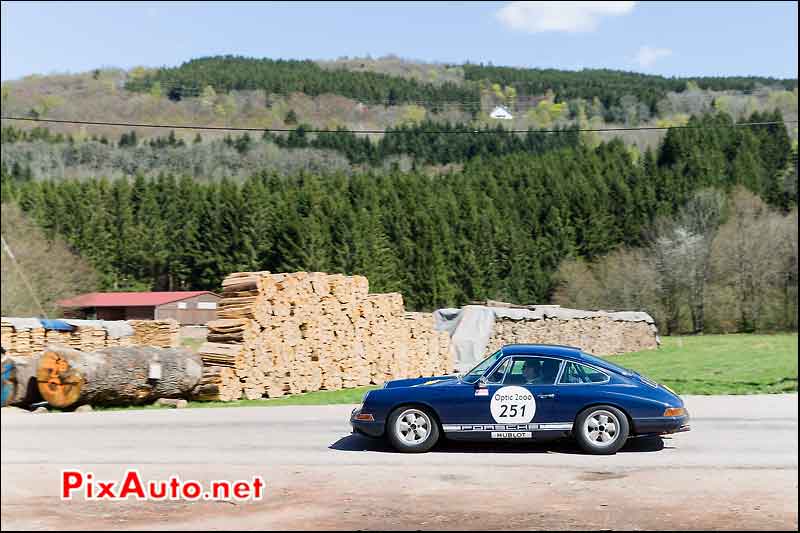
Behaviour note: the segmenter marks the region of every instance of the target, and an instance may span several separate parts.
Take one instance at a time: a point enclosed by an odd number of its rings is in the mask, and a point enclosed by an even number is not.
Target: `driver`
[[[525,379],[525,384],[529,385],[532,384],[545,384],[545,380],[539,365],[536,361],[528,360],[523,364],[522,373]]]

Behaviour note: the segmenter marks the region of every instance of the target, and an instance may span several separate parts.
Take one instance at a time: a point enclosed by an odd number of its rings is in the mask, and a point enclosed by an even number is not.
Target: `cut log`
[[[36,374],[39,392],[50,405],[61,408],[84,404],[101,405],[137,405],[151,402],[159,398],[185,398],[200,380],[202,373],[202,361],[199,355],[185,349],[171,348],[165,349],[146,346],[111,347],[93,352],[82,352],[62,346],[47,346],[38,363]]]

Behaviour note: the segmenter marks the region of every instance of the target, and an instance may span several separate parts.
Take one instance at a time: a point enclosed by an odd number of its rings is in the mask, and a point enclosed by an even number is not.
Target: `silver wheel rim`
[[[406,409],[397,419],[395,425],[395,432],[400,441],[408,445],[419,445],[425,442],[429,438],[431,427],[431,422],[429,417],[421,411],[416,409]]]
[[[618,438],[620,430],[620,426],[618,418],[612,412],[605,410],[598,410],[591,413],[586,419],[583,425],[584,435],[591,445],[597,447],[607,447],[613,444]]]

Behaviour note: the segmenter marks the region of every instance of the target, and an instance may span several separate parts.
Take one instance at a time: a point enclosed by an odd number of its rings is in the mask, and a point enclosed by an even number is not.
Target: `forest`
[[[678,93],[687,90],[687,86],[695,86],[701,90],[750,92],[760,85],[778,87],[791,91],[797,87],[797,80],[756,77],[696,77],[692,78],[668,77],[606,69],[584,69],[580,71],[571,71],[552,69],[521,68],[464,64],[465,80],[493,83],[514,87],[518,94],[536,95],[551,91],[557,95],[557,101],[562,102],[577,98],[591,101],[595,97],[609,110],[618,105],[624,96],[633,96],[646,105],[653,115],[658,114],[657,104],[670,92]]]
[[[657,104],[671,92],[680,93],[694,86],[705,91],[751,92],[762,86],[792,90],[797,87],[797,80],[759,77],[698,77],[692,78],[668,77],[607,69],[584,69],[580,71],[507,67],[467,63],[461,66],[464,79],[460,82],[449,80],[437,83],[376,72],[329,67],[325,68],[312,61],[260,59],[237,56],[214,56],[193,59],[175,67],[164,67],[138,75],[127,81],[125,87],[128,91],[143,92],[157,91],[173,100],[200,96],[208,86],[218,93],[235,91],[260,90],[268,94],[283,95],[297,91],[314,96],[329,93],[341,95],[368,104],[398,105],[418,103],[434,113],[453,103],[474,116],[481,108],[482,97],[492,84],[512,89],[515,97],[545,95],[548,91],[557,94],[556,103],[577,99],[591,101],[596,97],[604,107],[607,121],[614,119],[612,108],[621,106],[623,97],[633,97],[646,106],[650,114],[657,115]]]
[[[508,131],[500,126],[475,128],[465,124],[436,123],[425,121],[419,124],[389,128],[378,139],[342,128],[316,133],[311,126],[301,124],[288,133],[265,131],[260,135],[254,134],[227,135],[216,143],[220,149],[230,148],[240,157],[258,149],[259,143],[270,143],[285,149],[317,149],[336,153],[346,158],[350,164],[378,166],[387,161],[402,156],[420,164],[442,165],[465,162],[476,157],[490,157],[522,152],[533,154],[579,143],[577,128],[557,128],[548,134],[532,129],[521,135]],[[8,125],[0,130],[4,152],[2,162],[16,173],[34,174],[30,169],[33,159],[57,161],[65,166],[78,166],[93,162],[96,169],[102,171],[104,164],[119,167],[127,166],[130,173],[158,171],[160,154],[170,149],[184,156],[183,168],[193,169],[192,158],[197,159],[195,152],[202,150],[203,137],[198,132],[190,144],[171,131],[165,135],[140,140],[135,130],[124,133],[115,141],[104,135],[91,137],[78,143],[70,136],[52,132],[44,126],[27,130]],[[200,172],[193,174],[199,178],[209,177],[207,173]],[[43,169],[38,173],[53,174]],[[49,153],[50,157],[43,157],[42,152]]]
[[[371,72],[357,72],[341,69],[324,69],[311,60],[281,60],[248,58],[239,56],[217,56],[194,59],[173,68],[165,67],[128,81],[125,87],[131,91],[150,92],[155,88],[165,94],[172,100],[179,100],[188,96],[199,96],[206,86],[210,86],[217,92],[229,92],[235,90],[262,90],[268,93],[286,94],[293,92],[300,92],[311,96],[327,93],[337,94],[366,103],[393,105],[423,101],[433,109],[445,102],[459,102],[473,109],[478,110],[478,94],[473,89],[450,82],[439,84],[421,83],[415,80]]]
[[[433,176],[418,171],[374,170],[349,174],[341,172],[300,172],[290,176],[258,171],[241,182],[223,179],[201,184],[187,175],[165,173],[153,178],[49,180],[22,179],[3,166],[2,201],[16,203],[52,238],[61,238],[97,270],[100,288],[107,290],[144,289],[159,290],[216,289],[227,272],[246,270],[314,270],[368,275],[374,291],[402,291],[409,309],[430,309],[489,298],[525,303],[549,302],[564,280],[555,275],[567,260],[595,262],[622,248],[643,249],[651,244],[652,227],[660,220],[677,216],[697,191],[708,188],[728,193],[741,186],[757,195],[771,210],[784,215],[796,207],[796,158],[785,126],[734,127],[730,116],[721,113],[692,118],[687,129],[670,129],[660,146],[637,157],[618,139],[593,147],[580,143],[557,146],[539,153],[520,152],[490,157],[474,156],[459,170]]]

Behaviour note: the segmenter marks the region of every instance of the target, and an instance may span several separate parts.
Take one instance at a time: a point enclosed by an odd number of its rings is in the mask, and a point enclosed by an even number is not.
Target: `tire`
[[[581,412],[576,419],[573,429],[573,433],[579,445],[585,452],[596,455],[609,455],[615,453],[624,446],[629,435],[629,424],[626,415],[618,409],[607,405],[600,405],[590,407]]]
[[[439,440],[440,432],[438,422],[429,409],[420,406],[408,405],[395,409],[389,416],[386,430],[391,444],[398,451],[406,453],[420,453],[429,451]]]

